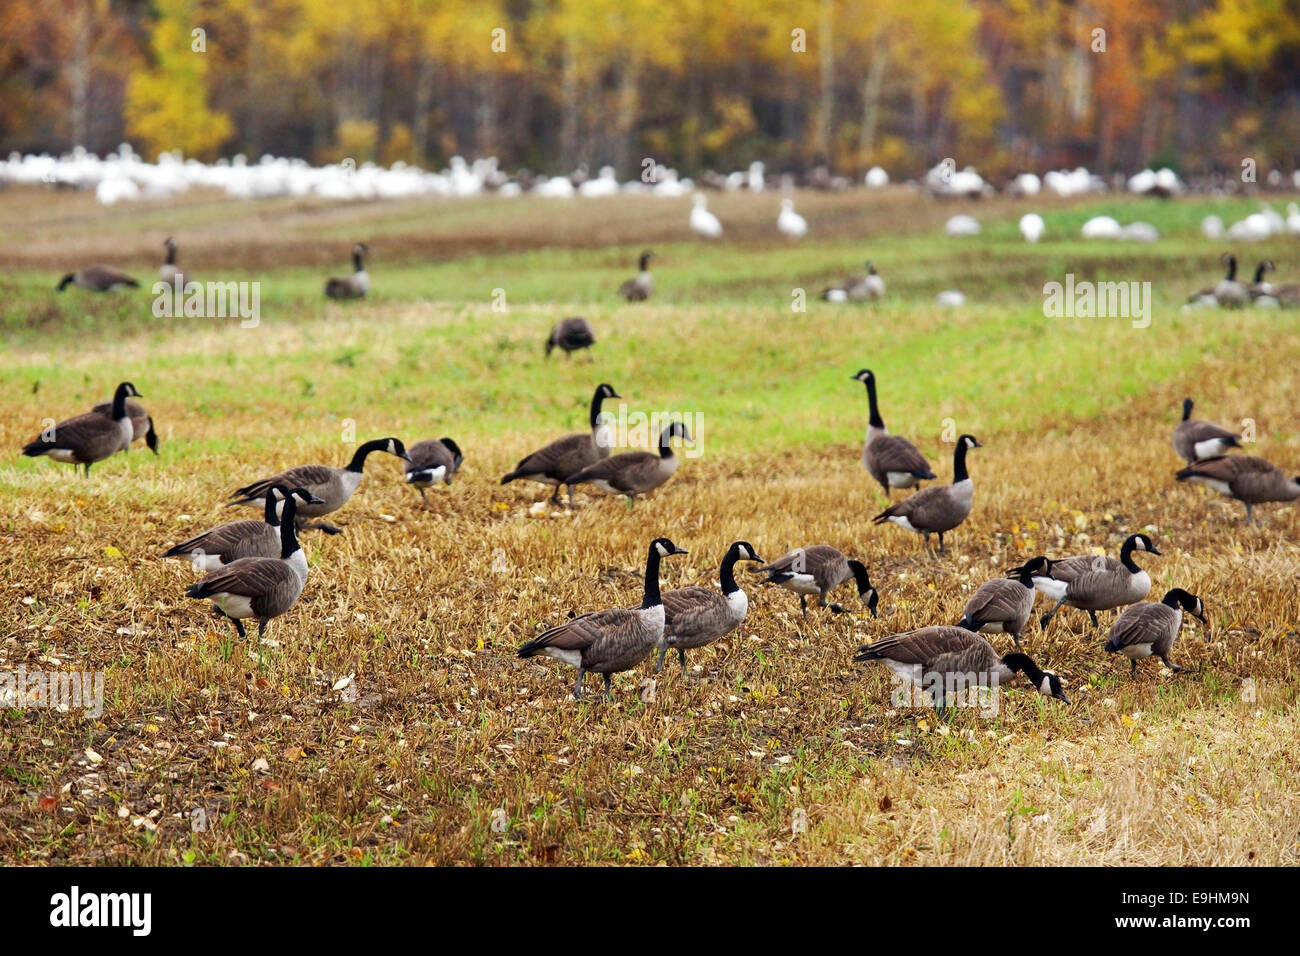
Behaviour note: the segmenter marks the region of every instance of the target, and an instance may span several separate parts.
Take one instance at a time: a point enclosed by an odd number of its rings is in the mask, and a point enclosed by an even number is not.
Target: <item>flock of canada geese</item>
[[[1170,589],[1159,602],[1147,601],[1152,579],[1135,561],[1137,554],[1161,554],[1146,534],[1128,536],[1116,558],[1082,555],[1052,559],[1039,555],[978,587],[955,625],[934,625],[880,639],[859,648],[855,661],[882,661],[941,710],[952,702],[950,678],[974,674],[982,684],[1003,684],[1022,672],[1039,693],[1065,700],[1061,682],[1018,649],[1039,592],[1053,604],[1040,621],[1044,629],[1063,606],[1085,611],[1096,627],[1098,611],[1118,610],[1104,649],[1128,657],[1135,675],[1138,660],[1154,655],[1175,672],[1170,653],[1186,611],[1205,622],[1202,600],[1180,588]],[[257,621],[259,641],[269,622],[293,609],[304,588],[309,569],[297,535],[308,528],[336,535],[341,529],[323,519],[344,507],[358,489],[369,455],[383,453],[403,460],[406,482],[420,492],[453,479],[465,459],[456,441],[447,437],[411,445],[391,437],[361,443],[345,468],[308,463],[253,482],[233,492],[228,505],[257,508],[262,518],[224,523],[177,544],[161,556],[189,561],[202,576],[184,591],[191,598],[207,601],[245,638],[244,621]],[[659,572],[662,559],[687,552],[662,536],[649,544],[641,606],[591,611],[545,631],[518,648],[519,657],[551,656],[577,668],[574,696],[581,698],[587,672],[601,674],[606,694],[612,696],[611,678],[657,653],[656,674],[673,649],[685,671],[686,651],[714,643],[740,626],[748,612],[748,597],[734,575],[737,562],[758,562],[763,582],[796,593],[806,618],[809,598],[834,614],[848,613],[830,594],[851,580],[865,609],[875,617],[879,596],[863,563],[820,543],[796,548],[768,563],[744,540],[732,543],[719,565],[720,590],[692,587],[660,591]],[[892,502],[873,519],[918,534],[928,555],[944,551],[944,538],[971,514],[974,488],[966,457],[982,444],[971,434],[960,435],[954,446],[951,483],[918,487],[938,476],[912,441],[889,432],[881,415],[874,372],[863,368],[851,378],[865,387],[870,415],[860,463]],[[563,436],[524,456],[500,482],[528,481],[552,486],[555,505],[564,486],[572,507],[574,486],[585,485],[631,502],[667,483],[679,466],[673,439],[692,440],[684,423],[674,421],[661,431],[657,451],[610,452],[614,437],[602,411],[604,401],[621,397],[610,384],[601,383],[591,397],[588,431]],[[1172,434],[1173,448],[1186,463],[1175,479],[1202,484],[1243,503],[1250,523],[1255,505],[1300,499],[1300,482],[1263,459],[1236,453],[1242,444],[1235,432],[1193,417],[1190,397]],[[139,438],[158,454],[157,432],[133,382],[121,382],[110,401],[49,427],[22,449],[27,457],[43,456],[84,469],[128,449]],[[546,350],[590,345],[590,329],[582,319],[553,331]],[[638,276],[624,286],[624,295],[649,295],[648,251]],[[1000,655],[983,634],[1009,634],[1017,649]],[[354,276],[363,275],[364,246],[356,247]],[[169,242],[168,266],[175,268],[175,244]],[[894,491],[918,489],[894,503]]]

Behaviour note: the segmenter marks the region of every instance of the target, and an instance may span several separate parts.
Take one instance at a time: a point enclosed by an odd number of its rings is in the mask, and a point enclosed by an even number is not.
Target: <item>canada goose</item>
[[[422,441],[410,447],[405,467],[406,483],[418,489],[423,499],[427,500],[425,489],[440,481],[449,486],[463,462],[463,454],[455,441],[447,436],[439,440]]]
[[[649,655],[659,643],[664,634],[665,614],[659,587],[659,568],[662,557],[688,553],[666,538],[661,536],[650,543],[646,565],[643,601],[639,608],[606,609],[587,613],[548,630],[519,648],[518,657],[527,658],[542,654],[559,659],[579,668],[574,691],[575,698],[582,699],[582,679],[589,670],[603,675],[605,694],[612,700],[611,677],[613,673],[630,670]]]
[[[705,238],[719,238],[723,231],[720,221],[714,214],[708,211],[706,197],[698,192],[693,195],[692,208],[689,219],[689,225],[692,231]]]
[[[1257,301],[1262,298],[1273,298],[1275,293],[1274,285],[1264,280],[1265,273],[1276,269],[1273,262],[1269,260],[1263,260],[1257,266],[1252,282],[1248,285],[1247,290],[1252,300]]]
[[[1249,303],[1250,298],[1246,287],[1236,280],[1237,262],[1235,255],[1226,252],[1219,262],[1227,264],[1227,275],[1215,285],[1213,295],[1219,306],[1225,308],[1239,308]]]
[[[1252,505],[1268,502],[1294,500],[1300,497],[1300,476],[1288,479],[1281,469],[1258,457],[1239,455],[1204,460],[1176,472],[1177,481],[1190,481],[1208,486],[1225,496],[1241,501],[1245,505],[1247,524],[1253,524]]]
[[[182,542],[162,554],[162,558],[178,558],[190,560],[196,570],[206,572],[215,570],[242,558],[254,557],[275,558],[281,554],[280,512],[284,501],[291,496],[303,504],[322,504],[322,500],[304,488],[289,489],[276,483],[267,492],[264,520],[243,520],[227,522]],[[305,577],[306,565],[304,557],[300,569]]]
[[[644,250],[639,257],[639,274],[633,278],[627,280],[619,287],[618,294],[628,301],[643,301],[649,298],[654,290],[654,281],[649,269],[649,261],[655,254],[649,250]]]
[[[560,488],[568,477],[599,461],[608,457],[614,440],[610,431],[601,418],[603,400],[610,398],[620,398],[611,385],[602,383],[595,390],[590,407],[590,432],[567,435],[526,456],[517,463],[516,468],[501,479],[502,486],[516,479],[525,479],[555,486],[550,501],[557,504]],[[573,490],[571,485],[568,489],[569,505],[573,505]]]
[[[1190,464],[1197,461],[1224,455],[1234,448],[1241,448],[1241,442],[1236,434],[1213,423],[1190,417],[1194,404],[1192,398],[1188,397],[1183,400],[1183,418],[1173,431],[1172,443],[1177,454]]]
[[[823,290],[820,297],[824,300],[831,302],[861,301],[866,300],[875,301],[884,297],[885,285],[872,262],[865,262],[866,274],[849,276],[839,285],[829,287]]]
[[[92,464],[110,457],[120,451],[128,450],[133,438],[132,424],[126,409],[126,398],[141,397],[131,382],[122,382],[116,389],[109,416],[92,411],[60,422],[23,447],[23,455],[30,457],[48,456],[56,461],[84,466],[84,473],[87,477]]]
[[[329,278],[325,286],[326,297],[337,299],[365,298],[371,284],[362,258],[369,250],[365,244],[355,244],[352,250],[354,272],[351,276]]]
[[[802,238],[807,232],[808,227],[806,219],[794,211],[793,199],[786,198],[781,200],[781,207],[777,222],[778,231],[783,235],[792,238]]]
[[[1032,612],[1036,593],[1033,577],[1049,572],[1049,563],[1045,557],[1040,556],[1031,559],[1023,565],[1017,579],[996,578],[981,585],[966,603],[962,619],[955,625],[974,632],[1003,633],[1011,635],[1016,646],[1020,647],[1020,635]]]
[[[160,267],[159,274],[160,280],[167,285],[175,285],[178,279],[183,287],[186,283],[186,278],[176,263],[177,257],[177,245],[173,237],[168,237],[164,242],[167,252],[165,263]]]
[[[637,495],[651,492],[669,480],[678,468],[679,460],[672,450],[671,441],[676,436],[687,442],[693,441],[684,423],[672,422],[661,432],[658,453],[647,451],[626,452],[603,459],[567,477],[564,482],[572,491],[573,485],[589,483],[605,493],[625,495],[630,506]]]
[[[270,620],[285,613],[295,605],[303,590],[307,576],[305,559],[296,535],[296,498],[291,494],[284,502],[280,528],[281,549],[278,558],[254,557],[241,558],[208,573],[185,590],[186,597],[211,601],[218,612],[231,620],[240,639],[247,637],[242,619],[255,618],[259,622],[258,637],[260,641]]]
[[[159,441],[152,418],[140,403],[129,400],[125,403],[126,412],[132,426],[132,442],[136,441],[143,437],[147,445],[154,454],[158,455]],[[94,405],[92,412],[112,418],[113,403],[111,400]]]
[[[1041,670],[1031,658],[1019,652],[1000,655],[984,637],[960,627],[944,626],[928,626],[913,631],[892,635],[859,647],[854,660],[860,662],[883,660],[892,673],[924,691],[940,711],[953,702],[951,689],[962,690],[972,685],[995,688],[1010,682],[1017,672],[1022,672],[1039,693],[1070,703],[1057,676]]]
[[[298,519],[315,518],[334,512],[346,504],[361,482],[366,457],[373,452],[385,452],[406,461],[410,460],[403,443],[394,437],[368,441],[358,447],[349,465],[344,468],[322,465],[306,465],[298,466],[240,488],[233,495],[227,506],[244,505],[263,507],[265,496],[275,483],[291,488],[302,487],[322,500],[322,504],[307,504],[297,508]],[[333,535],[342,530],[330,524],[317,522],[311,526]]]
[[[91,291],[105,292],[124,287],[139,287],[139,282],[121,271],[102,265],[92,265],[64,275],[57,286],[57,291],[64,291],[69,284]]]
[[[1160,603],[1143,602],[1127,607],[1112,625],[1104,648],[1107,653],[1121,653],[1130,659],[1131,676],[1136,677],[1137,660],[1157,655],[1166,667],[1175,673],[1184,670],[1169,659],[1169,653],[1181,627],[1184,609],[1206,624],[1203,604],[1199,598],[1180,588],[1168,590]]]
[[[801,611],[805,620],[807,615],[807,596],[816,596],[820,607],[828,608],[834,613],[848,613],[846,608],[837,603],[827,603],[826,598],[830,592],[851,578],[855,581],[860,599],[874,618],[877,614],[879,595],[871,583],[866,568],[860,560],[846,558],[839,550],[827,545],[814,545],[794,549],[757,570],[767,572],[768,576],[762,583],[775,584],[800,596]]]
[[[890,435],[879,413],[874,373],[863,368],[852,378],[865,384],[869,401],[870,417],[861,459],[864,467],[881,486],[888,498],[891,488],[916,487],[921,481],[937,477],[915,445],[904,438]]]
[[[983,446],[972,435],[959,436],[954,454],[954,474],[952,484],[921,489],[902,501],[889,507],[873,518],[873,523],[878,524],[888,521],[922,535],[924,549],[930,551],[930,535],[937,532],[940,552],[944,550],[943,538],[945,533],[954,529],[968,517],[973,505],[973,482],[966,469],[966,454],[969,449]]]
[[[545,344],[545,355],[549,357],[553,349],[558,346],[567,355],[574,351],[591,347],[596,341],[593,330],[587,320],[582,317],[563,318],[553,327]]]
[[[711,644],[737,628],[745,619],[748,608],[748,596],[735,580],[734,565],[741,560],[762,562],[751,544],[737,540],[729,548],[721,563],[719,575],[721,593],[708,588],[692,587],[673,589],[662,594],[662,601],[665,612],[665,621],[655,673],[661,672],[669,648],[676,648],[683,671],[686,667],[685,650]]]
[[[1057,603],[1041,619],[1040,625],[1044,630],[1062,605],[1086,610],[1094,626],[1100,626],[1096,611],[1116,609],[1145,599],[1151,588],[1151,577],[1134,563],[1133,552],[1140,551],[1161,555],[1146,534],[1131,534],[1122,545],[1119,560],[1104,556],[1084,555],[1049,561],[1048,574],[1033,575],[1035,587]],[[1019,575],[1024,568],[1014,568],[1009,573]]]

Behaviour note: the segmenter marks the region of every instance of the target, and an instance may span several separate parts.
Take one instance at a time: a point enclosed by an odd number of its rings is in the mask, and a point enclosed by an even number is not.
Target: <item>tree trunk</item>
[[[414,111],[412,119],[412,142],[415,153],[423,162],[428,160],[429,115],[433,93],[434,70],[432,61],[423,48],[418,55],[416,66],[416,73],[414,97]]]
[[[835,88],[834,79],[834,40],[832,14],[832,0],[821,0],[819,21],[818,42],[820,73],[820,97],[814,142],[817,155],[813,161],[831,164],[831,136]]]
[[[888,59],[888,49],[882,31],[875,36],[868,72],[863,87],[863,114],[859,140],[859,161],[864,164],[871,161],[871,155],[875,147],[875,136],[879,121],[880,102]]]

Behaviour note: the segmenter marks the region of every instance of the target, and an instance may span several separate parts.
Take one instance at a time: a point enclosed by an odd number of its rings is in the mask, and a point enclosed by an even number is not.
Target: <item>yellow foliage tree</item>
[[[207,69],[206,34],[197,26],[194,0],[156,0],[158,16],[150,35],[152,67],[132,73],[127,89],[124,110],[128,135],[138,141],[144,153],[153,156],[168,150],[179,149],[186,155],[204,159],[211,158],[233,132],[229,116],[208,108],[206,78]]]

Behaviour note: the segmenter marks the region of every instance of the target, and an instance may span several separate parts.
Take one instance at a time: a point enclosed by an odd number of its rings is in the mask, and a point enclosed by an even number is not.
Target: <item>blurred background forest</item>
[[[648,155],[686,171],[734,168],[760,158],[777,170],[799,170],[825,160],[838,172],[858,173],[872,165],[914,176],[947,155],[991,173],[1084,165],[1100,172],[1165,164],[1185,174],[1237,168],[1242,156],[1293,169],[1300,149],[1300,0],[791,0],[473,0],[0,0],[0,152],[62,152],[78,144],[100,154],[128,141],[147,159],[172,148],[199,159],[268,153],[326,162],[344,157],[436,167],[453,155],[498,157],[503,166],[555,172],[610,163],[622,177],[635,176]]]

